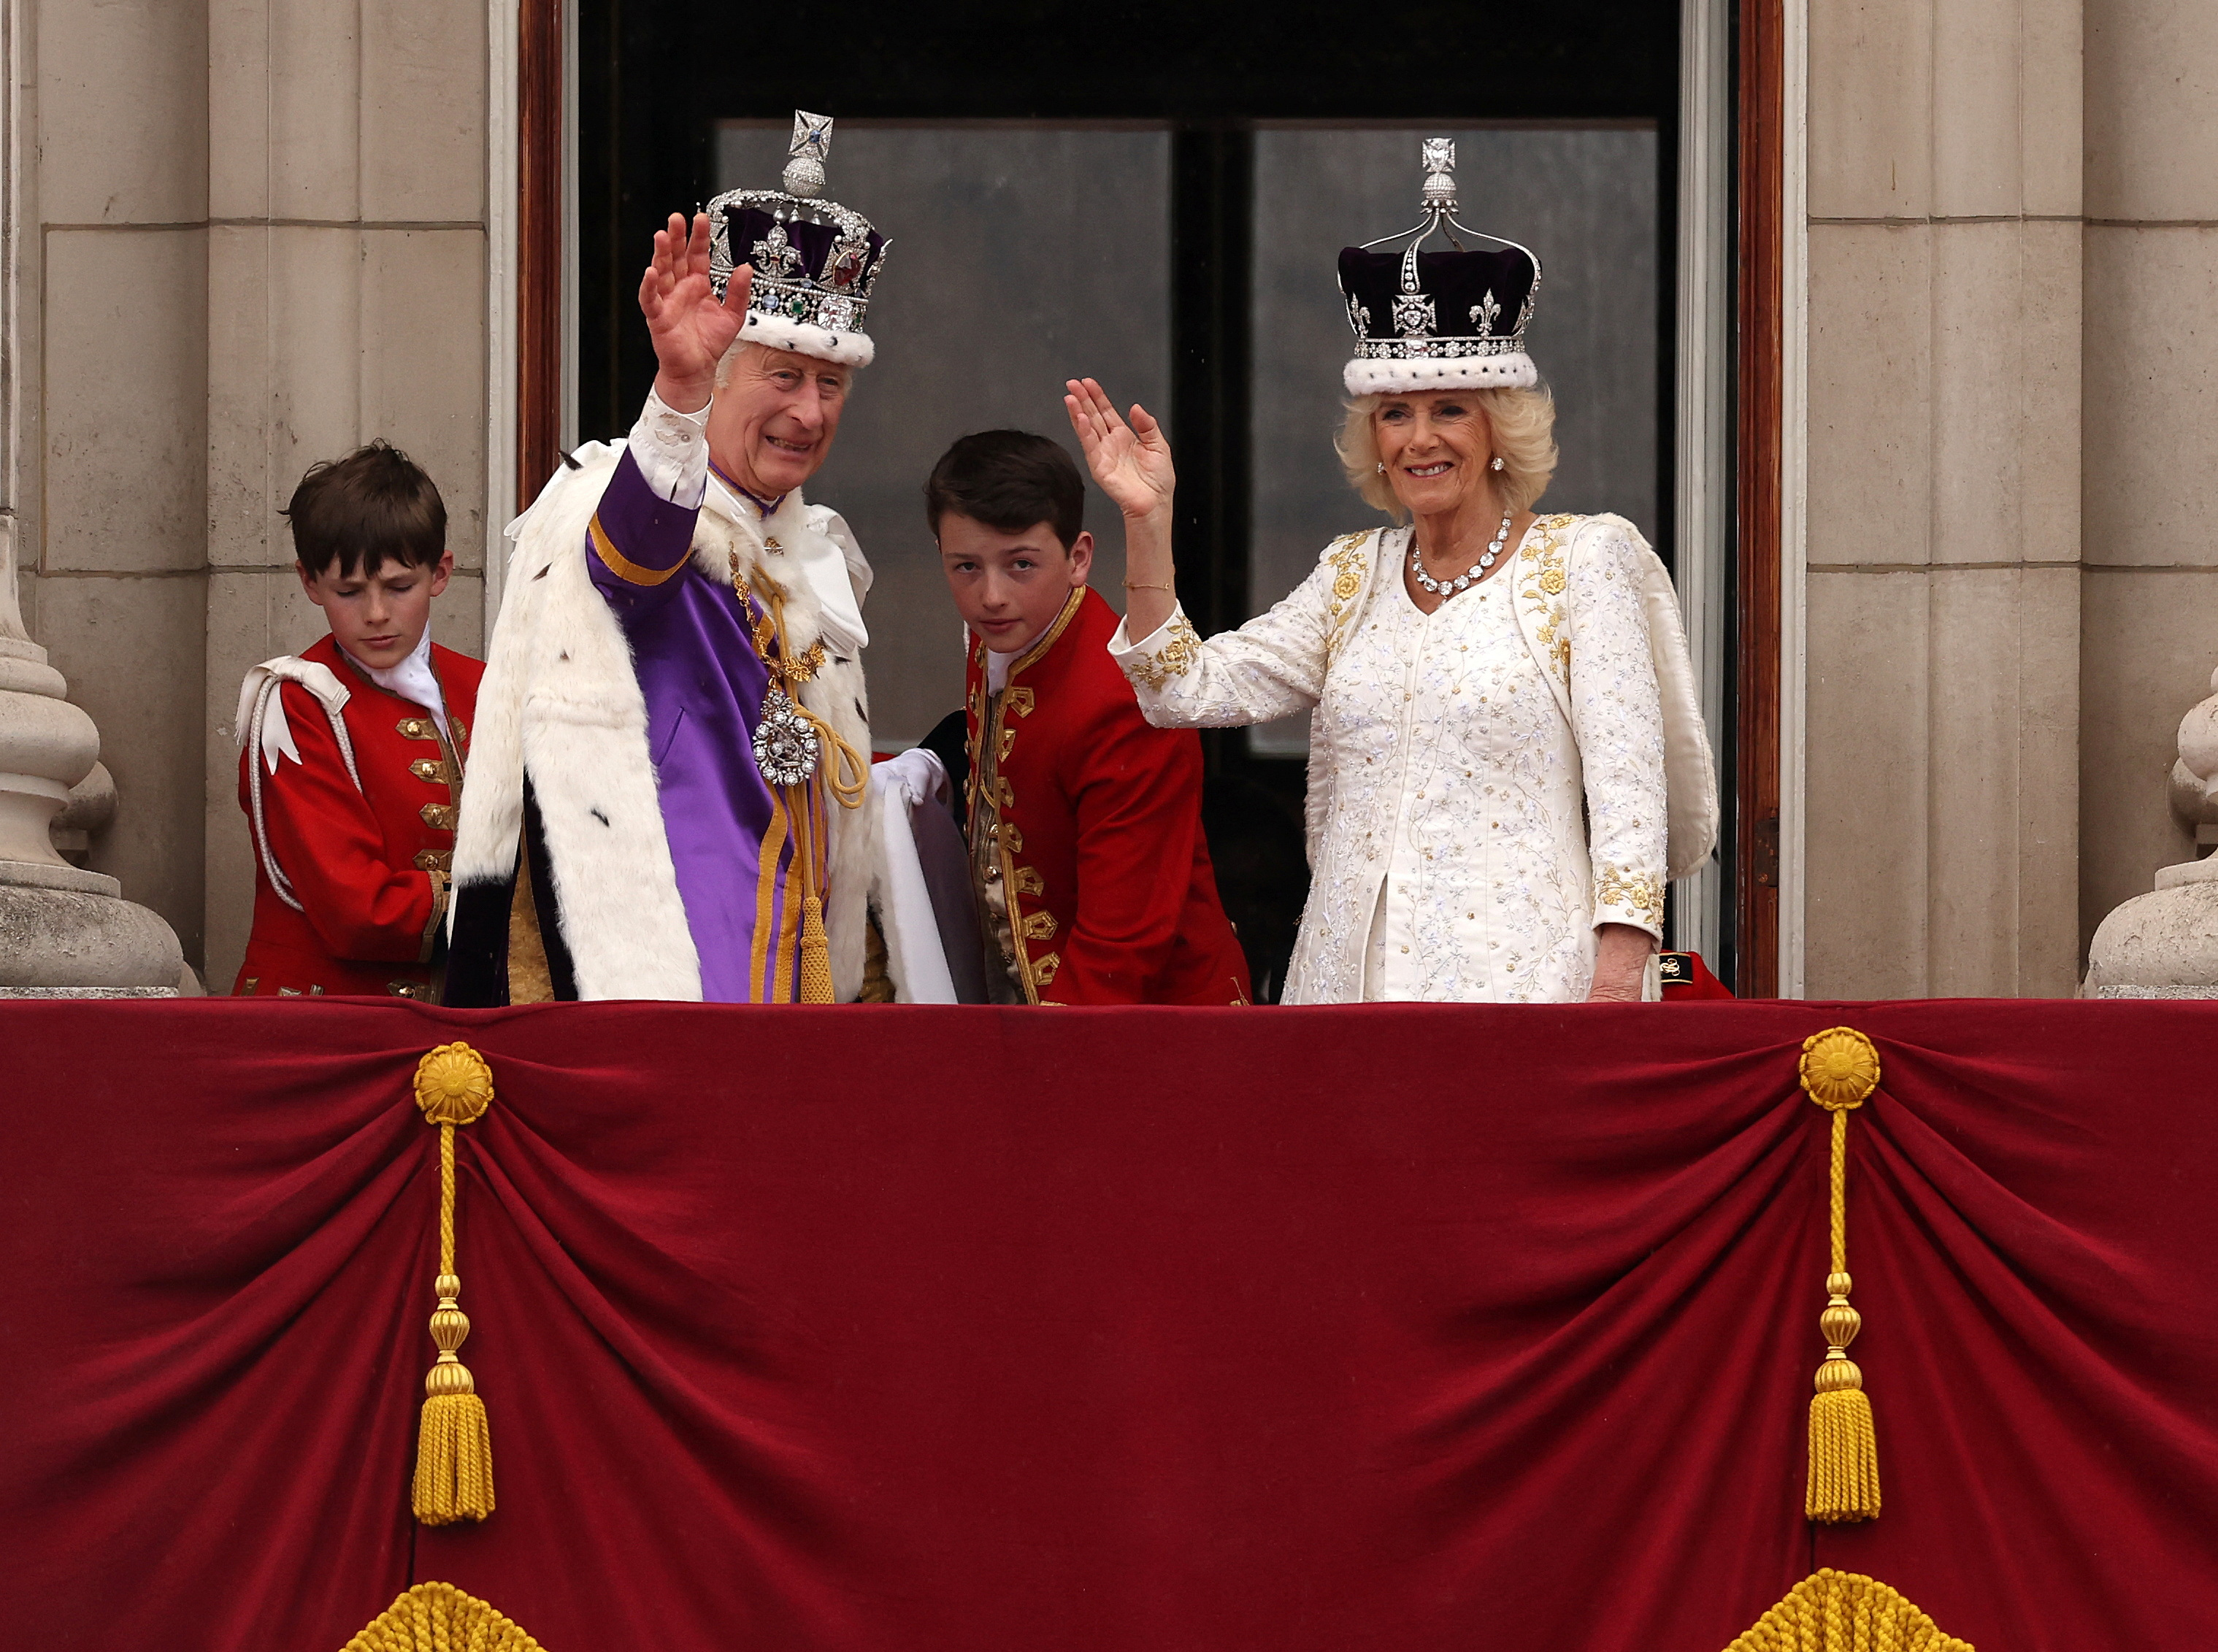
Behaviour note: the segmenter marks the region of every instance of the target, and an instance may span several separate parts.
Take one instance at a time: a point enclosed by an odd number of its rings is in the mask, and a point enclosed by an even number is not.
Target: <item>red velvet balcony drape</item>
[[[1978,1003],[1090,1012],[580,1005],[470,1014],[379,1003],[0,1005],[8,1151],[0,1180],[0,1328],[13,1389],[0,1418],[0,1593],[19,1634],[46,1647],[331,1652],[412,1580],[443,1579],[492,1602],[552,1649],[1022,1649],[1028,1652],[1571,1647],[1608,1652],[1715,1652],[1817,1565],[1873,1573],[1986,1652],[2201,1648],[2218,1605],[2218,1117],[2209,1055],[2218,1012],[2190,1005]],[[1823,1302],[1825,1119],[1795,1087],[1800,1040],[1838,1022],[1877,1041],[1886,1074],[1853,1126],[1849,1243],[1887,1502],[1876,1525],[1813,1535],[1800,1518],[1804,1421]],[[464,1354],[490,1412],[500,1507],[482,1527],[417,1528],[406,1503],[435,1268],[436,1143],[408,1097],[417,1057],[458,1036],[491,1060],[499,1097],[461,1137]]]

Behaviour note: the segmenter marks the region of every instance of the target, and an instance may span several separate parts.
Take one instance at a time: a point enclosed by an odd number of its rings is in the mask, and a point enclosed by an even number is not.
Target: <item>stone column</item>
[[[183,970],[179,941],[161,917],[122,900],[117,877],[71,865],[55,849],[49,826],[97,766],[101,739],[91,716],[64,697],[68,685],[23,623],[16,552],[25,518],[22,452],[26,391],[42,382],[36,371],[25,371],[22,340],[37,331],[25,325],[24,271],[41,269],[40,248],[25,258],[24,228],[37,224],[36,61],[33,9],[23,0],[8,0],[0,11],[0,355],[6,367],[0,386],[0,993],[61,990],[107,993],[175,992]]]
[[[1810,7],[1806,990],[1812,997],[2069,994],[2076,983],[2080,585],[2081,0],[1842,0]]]

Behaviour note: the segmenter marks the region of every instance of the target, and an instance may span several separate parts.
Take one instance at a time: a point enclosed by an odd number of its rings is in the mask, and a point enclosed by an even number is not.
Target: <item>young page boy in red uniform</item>
[[[233,991],[239,996],[391,995],[437,1001],[457,806],[482,664],[431,642],[430,606],[453,572],[443,501],[429,476],[399,451],[381,442],[307,472],[287,509],[305,595],[323,609],[331,631],[301,655],[270,659],[247,673],[239,704],[240,795],[257,851],[257,875],[251,936]]]
[[[940,459],[926,486],[926,510],[950,585],[970,633],[964,721],[968,839],[985,942],[989,996],[1001,1003],[1236,1005],[1249,1002],[1249,978],[1242,950],[1221,906],[1200,818],[1203,760],[1196,733],[1151,727],[1106,647],[1118,616],[1087,586],[1094,540],[1082,528],[1083,486],[1075,463],[1059,445],[1041,436],[1004,430],[963,437]]]

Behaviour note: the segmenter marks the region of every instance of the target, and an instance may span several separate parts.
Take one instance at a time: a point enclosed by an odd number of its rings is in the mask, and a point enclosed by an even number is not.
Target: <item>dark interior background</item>
[[[579,436],[616,439],[629,428],[654,366],[633,294],[654,227],[716,193],[719,121],[787,121],[796,106],[849,120],[1145,121],[1168,125],[1171,148],[1171,424],[1179,444],[1180,597],[1205,634],[1253,612],[1250,590],[1251,270],[1257,124],[1305,121],[1453,129],[1514,122],[1652,124],[1657,176],[1655,542],[1671,561],[1672,348],[1679,18],[1676,7],[1651,0],[1561,0],[1554,5],[1413,0],[1374,12],[1301,0],[1267,7],[1211,0],[1089,7],[1028,1],[1002,4],[672,7],[644,0],[579,0]],[[1307,884],[1300,834],[1302,759],[1255,752],[1241,730],[1205,734],[1211,779],[1205,808],[1221,888],[1264,995],[1274,997]],[[1404,202],[1384,202],[1378,235],[1402,226]]]

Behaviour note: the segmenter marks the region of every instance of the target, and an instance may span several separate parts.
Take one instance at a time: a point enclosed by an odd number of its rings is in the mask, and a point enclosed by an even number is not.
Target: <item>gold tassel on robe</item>
[[[1854,1282],[1847,1271],[1845,1234],[1847,1137],[1849,1112],[1861,1106],[1880,1081],[1880,1062],[1870,1039],[1851,1029],[1837,1026],[1806,1039],[1800,1067],[1802,1086],[1813,1102],[1831,1114],[1830,1197],[1831,1271],[1825,1284],[1829,1298],[1819,1324],[1829,1350],[1816,1376],[1809,1421],[1809,1463],[1805,1514],[1813,1521],[1838,1525],[1876,1519],[1881,1507],[1873,1414],[1858,1365],[1848,1358],[1847,1349],[1861,1328],[1861,1315],[1847,1301]]]
[[[481,1117],[494,1097],[490,1068],[469,1045],[459,1042],[432,1049],[419,1062],[414,1082],[416,1100],[426,1120],[440,1129],[440,1271],[434,1284],[437,1303],[429,1326],[438,1355],[426,1379],[412,1501],[416,1518],[425,1525],[442,1525],[462,1519],[483,1520],[495,1507],[487,1417],[470,1373],[458,1360],[455,1352],[468,1334],[471,1322],[457,1306],[461,1284],[455,1267],[454,1130]]]

